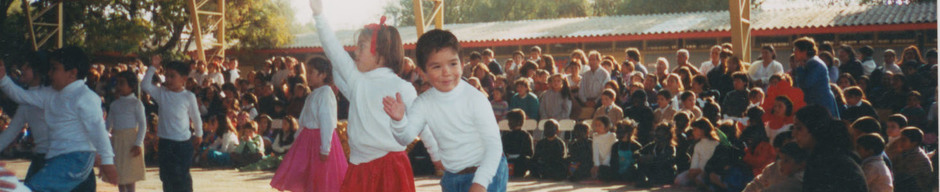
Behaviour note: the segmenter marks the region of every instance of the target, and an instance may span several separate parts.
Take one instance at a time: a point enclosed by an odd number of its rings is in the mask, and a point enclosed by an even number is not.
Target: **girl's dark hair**
[[[88,74],[90,70],[91,66],[89,60],[83,51],[77,47],[71,46],[56,50],[50,54],[50,61],[55,61],[63,65],[63,69],[66,70],[77,69],[77,79],[84,79]],[[51,64],[50,67],[51,70]]]
[[[547,71],[554,73],[557,71],[555,65],[555,61],[553,56],[548,54],[543,54],[545,55],[541,56],[541,61],[543,61],[545,65],[541,67]]]
[[[332,83],[332,69],[331,65],[329,61],[322,57],[313,57],[306,62],[307,68],[307,70],[314,69],[321,73],[325,73],[326,74],[326,78],[324,79],[324,83]],[[311,77],[306,77],[309,78],[313,78]]]
[[[118,73],[116,77],[125,79],[129,87],[131,88],[132,92],[136,94],[138,91],[139,84],[138,82],[137,75],[131,71],[123,71],[125,72]]]
[[[767,135],[766,131],[763,127],[763,126],[758,127],[754,126],[750,126],[744,130],[741,134],[743,138],[748,138],[753,139],[756,143],[765,142],[769,142],[769,139]],[[748,146],[751,147],[757,147],[755,146]]]
[[[690,91],[685,91],[680,94],[680,101],[683,101],[691,97],[695,97],[695,93],[694,93]]]
[[[595,117],[593,121],[596,122],[600,122],[606,128],[611,128],[612,123],[610,118],[607,116],[597,116],[599,117]],[[610,131],[610,129],[607,130]]]
[[[615,133],[616,133],[618,139],[626,137],[626,141],[631,142],[635,141],[636,137],[636,130],[638,125],[637,122],[631,119],[625,119],[623,120],[618,121],[617,120]]]
[[[573,129],[572,136],[575,139],[586,139],[588,136],[589,124],[588,126],[585,122],[576,123]]]
[[[718,129],[724,133],[729,139],[736,140],[740,138],[741,137],[741,133],[734,122],[729,120],[725,120],[723,121],[719,121],[718,124]]]
[[[777,96],[775,99],[776,102],[780,102],[784,104],[786,106],[785,115],[788,116],[792,116],[793,108],[793,104],[790,98],[786,96],[780,95],[782,96]],[[773,109],[770,110],[773,112]]]
[[[647,95],[645,91],[643,90],[635,90],[631,95],[631,102],[633,106],[641,106],[646,105],[647,99]]]
[[[700,110],[702,110],[702,115],[703,117],[708,119],[713,122],[718,122],[718,119],[719,121],[721,115],[721,111],[720,107],[716,102],[712,101],[706,101],[704,107]],[[736,116],[741,114],[732,114]]]
[[[810,156],[808,151],[804,149],[802,149],[795,143],[788,143],[786,144],[780,148],[780,153],[786,155],[792,159],[797,163],[802,163],[806,161],[809,157]]]
[[[708,81],[706,76],[700,75],[696,75],[692,78],[692,82],[697,83],[703,85],[703,90],[708,90],[710,89],[710,85]],[[690,87],[689,89],[691,89]]]
[[[853,150],[851,140],[846,125],[841,121],[833,119],[827,109],[817,104],[813,104],[802,108],[796,112],[796,119],[801,122],[812,136],[816,142],[815,149],[820,149],[833,150],[839,152],[849,152]]]
[[[759,106],[755,106],[747,109],[746,113],[746,117],[748,117],[749,122],[749,126],[759,126],[763,129],[763,122],[762,118],[765,113],[763,109]]]
[[[779,148],[783,146],[785,144],[789,142],[792,138],[792,131],[788,130],[777,134],[774,138],[773,142],[772,144],[774,148]]]
[[[283,120],[291,124],[290,126],[286,127],[282,127],[280,131],[282,139],[280,144],[283,145],[288,145],[292,143],[293,143],[294,139],[293,135],[294,135],[297,130],[298,132],[299,126],[297,119],[290,115],[286,115]]]
[[[831,52],[827,51],[824,50],[818,54],[818,56],[824,63],[828,67],[832,67],[835,63],[835,61]]]
[[[851,45],[843,44],[840,48],[840,50],[846,52],[848,55],[850,60],[854,60],[857,58],[857,54],[855,50],[855,49],[852,48]],[[844,62],[848,62],[850,61],[846,61]]]
[[[888,117],[887,122],[894,122],[899,125],[900,128],[906,127],[908,123],[908,121],[906,117],[902,114],[899,113],[895,114],[894,114]]]
[[[376,34],[375,41],[373,49],[375,50],[375,55],[384,62],[384,66],[392,69],[395,74],[399,74],[401,70],[401,66],[403,61],[404,55],[400,33],[395,27],[386,25],[381,25],[374,30],[378,30]],[[368,41],[373,33],[373,29],[370,27],[365,27],[360,31],[359,40],[364,40]],[[416,54],[420,53],[422,51],[416,51]],[[425,34],[433,32],[433,30]]]
[[[774,47],[771,45],[766,45],[761,47],[763,50],[767,50],[768,51],[772,54],[772,58],[770,59],[776,59],[776,53]]]
[[[691,123],[691,127],[694,129],[700,129],[703,131],[705,139],[710,139],[716,141],[720,141],[720,140],[714,126],[713,125],[708,119],[703,118],[699,118],[699,119]]]
[[[29,52],[26,56],[26,61],[28,65],[33,71],[34,78],[40,78],[41,85],[48,85],[51,83],[48,76],[48,72],[51,67],[49,63],[49,52],[40,50],[42,51]]]
[[[561,97],[567,99],[571,99],[572,96],[570,87],[567,80],[566,80],[564,75],[560,73],[557,73],[550,76],[549,79],[553,78],[557,78],[561,81],[562,85],[562,90],[560,91]]]

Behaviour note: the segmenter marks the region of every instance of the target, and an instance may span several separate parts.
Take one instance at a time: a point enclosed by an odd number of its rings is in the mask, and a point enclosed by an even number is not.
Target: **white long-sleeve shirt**
[[[767,85],[771,76],[778,74],[784,73],[784,70],[782,64],[774,60],[768,65],[764,66],[763,60],[758,60],[753,62],[748,70],[748,74],[751,81],[755,81],[759,80]]]
[[[211,73],[207,75],[206,81],[209,81],[209,84],[213,84],[220,85],[220,86],[225,83],[224,78],[224,77],[221,73],[217,72],[215,73]]]
[[[7,127],[0,135],[0,149],[4,149],[10,145],[28,123],[29,130],[29,134],[32,135],[33,141],[35,145],[33,152],[43,154],[48,152],[50,143],[49,138],[49,128],[45,120],[44,111],[43,109],[29,105],[20,105],[17,109],[15,115]],[[35,86],[26,91],[30,92],[55,91],[48,87],[41,87]]]
[[[694,153],[691,162],[690,169],[704,169],[705,165],[712,156],[716,147],[718,146],[719,142],[714,140],[706,139],[702,139],[694,145]]]
[[[49,129],[49,138],[50,144],[46,159],[50,159],[59,155],[83,151],[89,152],[94,151],[100,155],[102,164],[109,165],[114,163],[113,158],[114,156],[104,121],[104,117],[99,96],[85,85],[85,80],[77,80],[58,91],[51,89],[42,89],[36,92],[29,92],[15,85],[6,75],[0,82],[0,88],[13,100],[21,104],[32,105],[44,110],[44,115],[48,126],[55,129]]]
[[[337,125],[337,104],[334,92],[332,90],[329,86],[324,85],[313,90],[312,93],[307,96],[304,106],[299,118],[299,122],[302,127],[308,129],[319,129],[321,142],[320,147],[320,153],[327,156],[330,152],[331,142],[333,133]]]
[[[239,141],[237,136],[232,132],[226,132],[222,137],[214,141],[209,147],[211,149],[226,153],[230,153],[234,151],[239,144]]]
[[[870,59],[861,62],[863,69],[864,75],[869,76],[870,76],[873,71],[877,68],[877,65],[874,60]]]
[[[592,155],[593,161],[595,166],[609,166],[611,157],[611,149],[613,145],[617,142],[616,134],[609,132],[603,134],[593,134],[592,145]]]
[[[350,155],[349,162],[356,165],[374,160],[384,156],[390,152],[400,152],[405,150],[406,145],[397,142],[390,127],[391,119],[383,110],[382,99],[386,96],[393,96],[397,93],[401,94],[406,106],[410,106],[417,95],[415,88],[412,84],[398,77],[391,69],[384,67],[377,68],[367,72],[359,72],[354,61],[339,42],[325,17],[320,15],[314,17],[324,51],[332,63],[334,82],[341,92],[350,102],[349,115],[347,131],[349,138]],[[432,159],[436,160],[434,154],[436,143],[428,131],[420,135],[432,155]]]
[[[610,80],[610,76],[608,72],[604,69],[602,67],[598,67],[598,69],[582,73],[582,78],[580,84],[580,89],[578,92],[579,99],[583,102],[587,102],[591,99],[597,99],[601,95],[601,91],[603,91],[605,84]]]
[[[176,141],[187,141],[194,134],[190,132],[190,125],[194,130],[195,137],[202,137],[203,133],[202,125],[202,121],[200,117],[199,107],[196,101],[195,95],[187,90],[176,92],[151,84],[156,68],[150,67],[141,83],[141,88],[150,95],[153,100],[160,106],[158,110],[159,119],[157,135],[161,138]]]
[[[488,187],[498,168],[503,151],[500,135],[493,111],[487,97],[467,83],[461,80],[455,88],[448,92],[441,92],[436,89],[431,89],[419,96],[407,110],[406,116],[400,121],[392,121],[392,127],[399,142],[406,141],[410,143],[420,131],[426,132],[430,131],[437,142],[438,156],[447,172],[457,173],[466,168],[478,166],[472,182]]]
[[[147,131],[147,121],[143,104],[133,93],[119,98],[111,103],[106,121],[106,123],[108,130],[121,129],[128,129],[137,128],[137,137],[135,141],[136,146],[143,146],[143,142]]]

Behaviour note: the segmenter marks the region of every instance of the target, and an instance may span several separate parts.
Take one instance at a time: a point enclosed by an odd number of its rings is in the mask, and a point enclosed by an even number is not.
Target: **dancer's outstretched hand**
[[[388,96],[383,99],[384,111],[389,115],[391,119],[395,121],[399,121],[403,118],[405,111],[405,105],[401,97],[400,93],[396,93],[395,98]]]
[[[322,12],[322,1],[320,0],[310,0],[310,7],[314,16],[317,16],[321,14]]]

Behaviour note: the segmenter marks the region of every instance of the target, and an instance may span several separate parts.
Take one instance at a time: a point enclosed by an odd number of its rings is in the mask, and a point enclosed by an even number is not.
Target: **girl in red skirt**
[[[384,16],[379,24],[369,24],[358,32],[353,59],[337,38],[323,13],[322,3],[318,0],[311,0],[311,6],[320,40],[325,53],[332,65],[332,72],[334,83],[340,92],[350,100],[348,132],[350,152],[349,160],[350,164],[341,191],[367,192],[380,191],[406,192],[415,190],[413,173],[405,150],[406,146],[398,142],[391,129],[391,118],[383,112],[382,97],[400,93],[407,106],[418,96],[414,86],[398,76],[404,58],[401,37],[396,28],[384,24]],[[432,158],[436,161],[436,143],[429,133],[420,135],[425,143]],[[412,141],[416,138],[408,138]]]
[[[299,121],[300,126],[303,127],[292,146],[284,158],[271,182],[271,186],[279,190],[294,191],[307,191],[316,192],[325,191],[329,192],[339,191],[344,179],[348,165],[340,140],[334,131],[337,124],[337,109],[336,96],[328,84],[331,80],[330,64],[324,58],[311,58],[307,63],[306,72],[308,85],[314,90],[307,97]]]

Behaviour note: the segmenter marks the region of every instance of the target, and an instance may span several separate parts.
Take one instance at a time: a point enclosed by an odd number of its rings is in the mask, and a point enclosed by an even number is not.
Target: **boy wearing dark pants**
[[[202,133],[202,123],[194,94],[184,89],[185,77],[180,74],[189,74],[190,67],[185,63],[176,61],[167,64],[165,72],[166,81],[163,88],[155,86],[151,83],[157,68],[161,67],[162,58],[155,56],[152,60],[152,64],[143,79],[140,87],[146,92],[160,105],[158,113],[159,117],[158,130],[159,141],[158,146],[159,150],[158,154],[160,171],[160,178],[163,183],[163,191],[192,191],[192,181],[189,171],[193,156],[193,146],[201,143]],[[190,133],[190,124],[194,129],[194,133]]]
[[[104,181],[110,183],[115,183],[117,179],[116,169],[113,163],[113,154],[105,127],[101,105],[101,101],[97,94],[88,88],[83,80],[90,67],[87,57],[78,47],[70,47],[57,50],[52,55],[50,61],[52,65],[50,74],[52,89],[42,89],[36,92],[28,92],[16,85],[6,75],[5,67],[0,62],[0,88],[13,100],[19,103],[33,106],[46,110],[43,115],[48,126],[52,128],[49,133],[50,144],[48,153],[46,153],[44,166],[25,183],[32,191],[70,191],[74,189],[91,176],[97,153],[101,158],[100,170]]]

